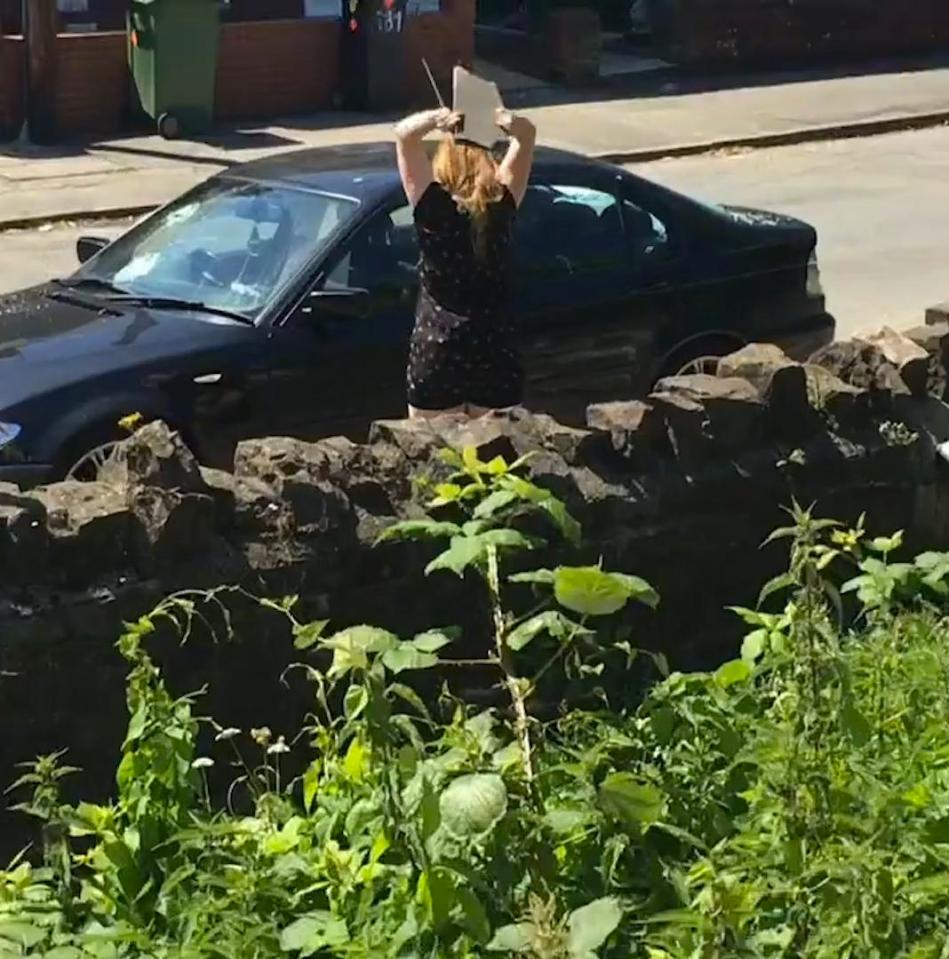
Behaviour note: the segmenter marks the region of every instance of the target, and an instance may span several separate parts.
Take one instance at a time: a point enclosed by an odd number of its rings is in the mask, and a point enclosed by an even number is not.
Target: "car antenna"
[[[446,105],[435,80],[426,58],[422,57],[421,61],[425,70],[436,97],[441,108],[445,109]]]

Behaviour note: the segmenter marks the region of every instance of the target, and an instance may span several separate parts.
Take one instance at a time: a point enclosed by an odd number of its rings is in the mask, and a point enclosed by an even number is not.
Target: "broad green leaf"
[[[535,927],[530,923],[519,923],[504,926],[496,930],[493,937],[486,947],[489,951],[495,952],[522,953],[530,951],[535,935]]]
[[[790,573],[784,573],[775,577],[763,586],[758,598],[758,606],[762,607],[768,598],[776,593],[792,588],[797,584],[794,578]]]
[[[855,746],[861,747],[867,744],[872,736],[872,729],[868,721],[856,706],[851,702],[847,702],[843,707],[840,714],[843,728]]]
[[[476,448],[472,446],[467,446],[462,451],[462,461],[464,470],[474,479],[481,483],[480,475],[487,470],[487,465],[479,459]]]
[[[547,811],[544,817],[544,823],[556,834],[569,834],[590,823],[591,815],[589,811],[565,808],[552,808]]]
[[[455,536],[451,541],[449,548],[429,563],[424,571],[426,575],[442,569],[448,570],[461,577],[468,567],[482,560],[485,554],[485,545],[479,537],[465,537]]]
[[[569,512],[564,503],[555,497],[551,496],[537,503],[541,510],[549,516],[561,534],[571,546],[579,547],[582,539],[582,528],[580,524]]]
[[[479,537],[485,545],[503,549],[517,549],[530,550],[535,548],[536,543],[516,530],[506,529],[498,529],[485,532]]]
[[[767,628],[759,628],[748,634],[743,641],[741,649],[741,656],[744,661],[752,665],[756,663],[767,647],[767,642],[769,634]]]
[[[45,931],[27,922],[12,920],[0,920],[0,937],[21,946],[29,948],[41,942],[46,936]]]
[[[659,595],[653,587],[642,578],[627,574],[613,573],[608,575],[617,576],[626,586],[629,592],[629,598],[642,603],[652,609],[656,609],[660,601]]]
[[[376,540],[376,544],[396,540],[429,539],[440,539],[457,535],[460,531],[459,527],[455,524],[447,522],[440,522],[427,520],[408,520],[396,523],[384,530]]]
[[[334,656],[329,675],[338,676],[354,669],[363,670],[367,668],[369,663],[369,656],[379,654],[395,646],[399,641],[395,635],[385,630],[370,626],[360,625],[339,632],[320,642],[325,648],[333,650]]]
[[[414,647],[423,652],[434,653],[458,639],[460,630],[430,630],[415,636],[411,642]]]
[[[418,901],[428,910],[432,923],[436,929],[443,928],[451,919],[451,915],[455,901],[454,888],[450,873],[442,867],[436,866],[422,873],[419,880],[417,892]]]
[[[599,803],[604,812],[637,831],[654,824],[661,818],[664,807],[664,798],[662,792],[654,785],[640,781],[632,773],[618,772],[608,776],[599,788]]]
[[[546,632],[555,639],[566,640],[572,633],[580,631],[581,627],[571,621],[561,613],[555,610],[549,610],[534,616],[518,626],[508,635],[507,643],[511,650],[520,651],[533,641],[539,634]],[[589,629],[583,631],[589,634]]]
[[[43,952],[43,959],[83,959],[83,954],[77,947],[71,946],[59,946]]]
[[[369,693],[365,686],[358,684],[353,684],[347,690],[344,699],[344,712],[347,719],[352,720],[356,719],[365,709],[369,701]]]
[[[385,666],[395,674],[410,670],[428,669],[438,664],[438,658],[435,654],[421,651],[410,642],[404,642],[383,652],[382,659]]]
[[[473,515],[475,519],[488,519],[494,517],[496,513],[518,499],[514,492],[507,490],[496,490],[479,503],[474,511]]]
[[[304,650],[311,647],[322,638],[324,632],[329,622],[328,620],[319,620],[308,623],[295,625],[293,630],[294,640],[294,647],[299,650]]]
[[[892,536],[886,537],[877,537],[871,540],[866,544],[871,551],[887,554],[901,548],[903,541],[903,531],[897,531]]]
[[[508,577],[508,582],[515,583],[553,585],[556,578],[555,570],[541,569],[538,570],[514,574]]]
[[[314,912],[297,919],[282,931],[280,937],[280,949],[285,952],[296,952],[302,957],[309,957],[326,948],[334,948],[346,945],[349,941],[349,936],[345,921],[328,912]]]
[[[436,484],[435,491],[436,496],[429,505],[433,508],[436,508],[456,502],[461,497],[462,489],[460,485],[452,483]]]
[[[471,889],[465,886],[455,884],[455,897],[462,916],[462,924],[473,938],[480,943],[485,943],[491,938],[491,926],[486,910],[481,902]]]
[[[630,585],[621,576],[605,572],[597,566],[589,567],[561,567],[555,571],[554,594],[557,602],[562,606],[584,616],[604,616],[613,614],[623,609],[631,597]]]
[[[321,766],[319,760],[314,760],[307,769],[302,779],[304,807],[310,813],[318,788],[321,771]]]
[[[458,839],[486,834],[502,819],[507,810],[507,790],[503,779],[495,774],[467,774],[454,779],[442,793],[439,802],[442,823],[449,832]]]
[[[594,901],[572,912],[568,919],[568,950],[571,957],[583,959],[601,947],[618,926],[622,918],[622,910],[617,900],[611,897],[606,897]]]
[[[498,455],[486,464],[483,470],[490,475],[495,476],[505,475],[508,471],[508,465],[503,457]]]
[[[429,712],[421,698],[414,690],[409,687],[399,683],[393,683],[389,688],[389,692],[400,698],[425,718],[429,718]]]
[[[351,742],[343,761],[343,772],[351,782],[362,782],[369,765],[369,759],[368,750],[359,739],[355,739]]]
[[[753,671],[751,665],[743,659],[737,659],[724,664],[715,672],[715,679],[719,686],[726,688],[745,681],[751,676]]]

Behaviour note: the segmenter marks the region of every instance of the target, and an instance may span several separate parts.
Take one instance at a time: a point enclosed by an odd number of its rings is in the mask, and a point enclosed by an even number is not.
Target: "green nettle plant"
[[[186,639],[208,601],[224,606],[226,593],[174,596],[127,630],[118,647],[128,663],[129,726],[111,804],[69,806],[60,799],[61,755],[40,758],[17,783],[32,792],[22,808],[44,822],[42,855],[27,851],[0,874],[0,957],[201,959],[290,956],[460,959],[510,955],[538,959],[797,959],[949,959],[949,658],[945,612],[949,583],[949,555],[926,553],[910,563],[892,561],[902,537],[870,538],[861,523],[849,530],[794,506],[791,526],[773,535],[790,543],[789,571],[765,586],[757,609],[735,609],[748,626],[740,657],[712,673],[666,674],[634,708],[609,709],[601,699],[542,721],[535,706],[544,683],[560,677],[595,686],[607,657],[628,661],[634,651],[607,627],[631,602],[654,606],[659,598],[644,580],[591,566],[528,569],[535,551],[578,546],[582,532],[561,501],[523,476],[524,462],[482,461],[469,450],[447,456],[455,475],[435,488],[429,518],[396,524],[381,537],[386,543],[420,539],[439,545],[428,576],[461,576],[484,611],[484,636],[439,627],[408,638],[368,624],[332,631],[329,623],[298,621],[294,599],[266,603],[288,617],[313,693],[312,716],[298,735],[221,727],[196,715],[197,696],[173,697],[147,650],[161,622],[172,622]],[[504,705],[478,711],[450,691],[458,670],[473,666],[494,676]],[[228,761],[234,769],[224,801],[214,802],[208,777]],[[411,679],[432,669],[446,685],[435,703]],[[197,745],[200,726],[209,725],[215,747],[204,756]]]

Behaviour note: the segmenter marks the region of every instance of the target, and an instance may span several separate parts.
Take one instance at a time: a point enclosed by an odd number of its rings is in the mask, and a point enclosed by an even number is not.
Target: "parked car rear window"
[[[134,295],[184,298],[253,317],[324,248],[352,217],[359,205],[357,200],[283,186],[222,179],[207,182],[127,233],[77,273],[77,277],[100,279]]]

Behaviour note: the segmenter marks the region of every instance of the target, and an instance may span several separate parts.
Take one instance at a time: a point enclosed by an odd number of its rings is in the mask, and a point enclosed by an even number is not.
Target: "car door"
[[[530,407],[545,410],[568,422],[581,421],[588,403],[632,396],[641,390],[651,361],[653,336],[670,306],[664,270],[655,265],[647,270],[642,261],[647,244],[632,242],[631,227],[642,232],[647,219],[660,239],[667,228],[622,193],[618,176],[591,180],[580,175],[566,173],[533,179],[519,211],[515,243],[515,306],[523,332],[522,345],[527,373],[526,402]]]
[[[273,432],[309,439],[340,433],[362,440],[373,419],[405,416],[405,368],[417,294],[417,246],[411,208],[405,205],[376,214],[334,253],[307,290],[300,304],[274,332],[271,341],[271,419]]]

